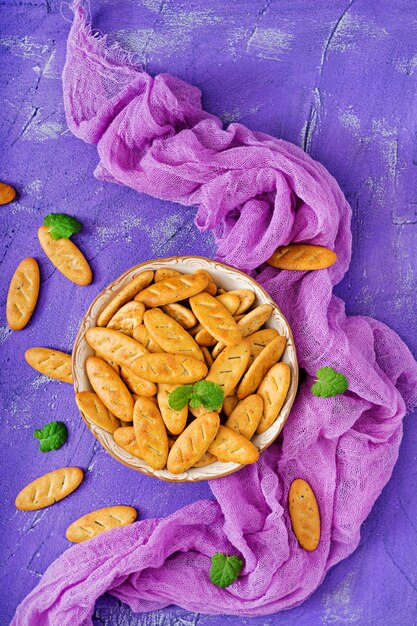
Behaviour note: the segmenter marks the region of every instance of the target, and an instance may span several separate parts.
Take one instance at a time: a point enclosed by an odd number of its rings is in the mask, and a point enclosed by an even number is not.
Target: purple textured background
[[[36,374],[25,362],[22,355],[29,346],[44,345],[70,351],[80,319],[88,304],[107,283],[129,267],[148,258],[176,254],[215,255],[212,235],[198,233],[193,224],[193,209],[155,200],[118,186],[98,182],[91,176],[97,161],[96,149],[75,139],[66,130],[60,80],[69,25],[61,16],[59,0],[0,0],[0,105],[0,179],[15,184],[20,193],[17,202],[0,208],[2,221],[1,304],[5,304],[8,282],[17,264],[24,256],[35,256],[40,263],[42,276],[41,297],[29,327],[20,333],[10,333],[2,311],[0,335],[2,364],[1,478],[2,508],[0,623],[7,625],[17,604],[32,589],[50,562],[69,546],[64,536],[68,523],[90,510],[118,502],[136,506],[141,518],[165,515],[198,498],[211,497],[208,485],[165,484],[135,473],[118,464],[95,442],[77,413],[71,387]],[[374,316],[392,326],[416,353],[415,322],[416,318],[415,277],[417,215],[416,142],[417,25],[414,1],[319,0],[243,1],[97,0],[93,4],[94,27],[112,33],[111,40],[132,51],[151,73],[169,72],[202,88],[205,108],[229,123],[234,120],[301,145],[337,178],[353,208],[353,262],[337,293],[346,300],[348,313]],[[417,472],[417,435],[411,415],[406,418],[400,457],[390,481],[363,527],[361,544],[355,554],[332,570],[319,590],[304,605],[286,613],[253,619],[209,617],[173,607],[146,615],[135,615],[110,596],[101,599],[96,607],[95,623],[109,626],[150,625],[212,626],[216,624],[261,626],[339,624],[410,626],[417,624]],[[54,269],[42,253],[35,233],[45,214],[52,211],[68,212],[83,220],[84,230],[74,238],[90,260],[94,273],[94,284],[83,288],[71,284]],[[23,485],[41,474],[69,463],[88,469],[84,483],[72,497],[45,510],[29,513],[14,510],[14,497]],[[31,432],[53,418],[67,422],[70,433],[68,443],[58,451],[42,456]]]

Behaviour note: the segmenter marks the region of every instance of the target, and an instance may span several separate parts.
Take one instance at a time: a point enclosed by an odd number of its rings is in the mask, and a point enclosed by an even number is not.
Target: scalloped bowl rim
[[[85,371],[85,360],[94,353],[84,338],[87,328],[94,326],[99,314],[110,300],[137,274],[147,269],[154,270],[165,267],[189,273],[198,269],[206,269],[211,273],[215,281],[220,287],[224,286],[227,290],[246,288],[254,290],[256,294],[255,304],[267,303],[274,306],[271,316],[264,326],[274,328],[287,337],[287,345],[281,360],[287,362],[291,371],[291,381],[285,402],[275,422],[262,434],[254,435],[252,441],[261,453],[274,442],[280,433],[288,417],[296,395],[298,384],[298,365],[293,336],[288,323],[278,306],[262,286],[253,278],[232,266],[200,256],[175,256],[149,260],[132,267],[114,280],[96,296],[82,319],[74,344],[72,355],[72,367],[75,392],[92,390]],[[153,470],[143,461],[127,452],[114,441],[113,435],[92,422],[80,411],[84,421],[95,437],[108,453],[125,466],[149,476],[172,482],[195,482],[203,480],[209,480],[226,476],[246,466],[237,463],[217,461],[202,468],[191,468],[182,474],[174,475],[166,470]]]

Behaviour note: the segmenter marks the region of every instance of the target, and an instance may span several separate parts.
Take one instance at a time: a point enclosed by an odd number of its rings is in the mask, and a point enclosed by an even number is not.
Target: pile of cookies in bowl
[[[247,275],[221,263],[199,257],[174,257],[146,262],[131,269],[114,281],[95,299],[83,319],[73,348],[73,374],[77,405],[90,430],[109,453],[122,463],[140,472],[170,481],[198,481],[224,476],[258,460],[259,454],[275,440],[287,419],[297,390],[298,370],[295,347],[289,326],[276,304],[257,282]]]

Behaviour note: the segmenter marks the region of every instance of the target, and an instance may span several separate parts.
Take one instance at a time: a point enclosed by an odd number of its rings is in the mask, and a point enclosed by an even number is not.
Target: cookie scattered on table
[[[335,252],[327,248],[321,246],[308,244],[296,243],[285,246],[280,246],[267,261],[268,264],[279,269],[296,270],[314,270],[323,269],[331,266],[337,261],[337,256]]]
[[[87,260],[81,251],[70,239],[62,238],[56,240],[52,238],[47,226],[44,225],[39,228],[38,233],[39,241],[45,253],[54,266],[66,277],[73,283],[83,286],[89,285],[92,281],[92,272]]]
[[[117,505],[103,508],[96,510],[85,515],[76,520],[67,528],[66,537],[69,541],[76,543],[83,542],[111,529],[117,528],[131,524],[137,519],[137,511],[129,506]]]
[[[40,286],[40,274],[38,264],[34,258],[28,257],[19,264],[11,280],[7,297],[6,314],[8,324],[12,330],[21,330],[27,325],[37,304]]]
[[[16,191],[12,186],[2,182],[0,182],[0,205],[4,205],[9,203],[13,201],[15,199],[16,195]]]
[[[44,508],[64,498],[74,491],[81,484],[84,474],[80,468],[76,467],[65,467],[48,473],[38,478],[29,484],[16,496],[15,507],[21,510],[36,510]]]
[[[30,366],[44,375],[65,382],[73,384],[71,355],[64,353],[60,351],[42,347],[36,347],[34,348],[29,348],[25,353],[25,359]]]

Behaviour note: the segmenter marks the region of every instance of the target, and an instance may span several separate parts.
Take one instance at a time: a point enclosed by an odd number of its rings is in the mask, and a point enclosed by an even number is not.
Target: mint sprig
[[[76,219],[68,215],[60,213],[49,213],[44,219],[44,223],[48,228],[52,239],[57,240],[63,238],[68,238],[72,235],[80,231],[83,225]]]
[[[63,422],[53,421],[48,423],[41,429],[35,429],[34,434],[33,432],[34,437],[40,441],[40,450],[43,452],[47,452],[58,449],[67,441],[68,435],[68,431],[66,426]]]
[[[315,396],[327,398],[344,393],[348,388],[348,382],[346,377],[341,373],[336,371],[331,367],[321,367],[316,372],[316,380],[311,389],[313,395]]]
[[[213,584],[221,588],[224,588],[232,584],[238,577],[241,571],[243,563],[239,556],[229,556],[219,552],[213,555],[211,561],[212,563],[210,571],[210,579]]]
[[[222,388],[215,383],[206,380],[202,380],[190,385],[186,385],[178,387],[169,394],[169,404],[172,409],[176,411],[182,410],[189,401],[191,408],[197,408],[201,405],[209,411],[217,410],[222,406],[224,399],[224,393]]]

